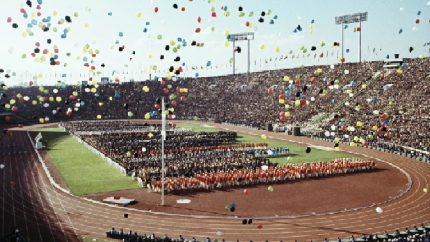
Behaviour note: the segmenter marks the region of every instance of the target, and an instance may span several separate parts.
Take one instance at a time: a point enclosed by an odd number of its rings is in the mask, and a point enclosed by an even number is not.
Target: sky
[[[152,78],[168,76],[170,65],[177,69],[180,65],[183,70],[180,76],[215,76],[232,74],[233,44],[226,45],[227,33],[254,32],[255,38],[251,43],[251,71],[298,67],[304,65],[324,65],[340,63],[341,48],[332,46],[334,42],[341,42],[341,26],[335,24],[335,16],[368,12],[368,21],[362,23],[362,60],[366,61],[390,59],[397,53],[403,58],[412,58],[429,55],[430,29],[430,0],[327,0],[323,1],[309,0],[191,0],[30,0],[31,8],[26,0],[0,0],[0,69],[5,70],[0,75],[0,81],[10,85],[27,85],[31,82],[41,85],[53,85],[59,82],[74,84],[91,78],[98,81],[102,76],[122,82],[131,80],[140,81]],[[359,32],[354,30],[359,24],[350,24],[344,29],[345,62],[358,62]],[[240,42],[241,53],[236,53],[236,73],[247,72],[247,42]],[[50,66],[50,60],[56,53],[59,63]],[[39,26],[50,24],[49,30],[45,32]],[[200,47],[192,46],[193,41],[204,44]],[[40,52],[33,56],[38,41]],[[258,22],[261,16],[265,22]],[[5,79],[5,73],[12,77]],[[179,45],[177,52],[172,51]],[[299,24],[302,31],[297,31]],[[164,49],[169,45],[169,50]]]

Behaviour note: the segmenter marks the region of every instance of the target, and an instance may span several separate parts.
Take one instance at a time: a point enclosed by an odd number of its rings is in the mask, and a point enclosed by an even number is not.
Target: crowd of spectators
[[[426,226],[423,224],[420,226],[415,226],[411,229],[406,228],[404,231],[397,230],[393,233],[389,233],[386,231],[382,234],[365,234],[358,236],[351,235],[351,237],[346,239],[337,238],[337,242],[409,242],[430,242],[430,226]],[[199,240],[194,237],[187,239],[180,235],[177,237],[169,237],[168,235],[160,236],[155,235],[154,233],[150,234],[139,234],[130,230],[131,231],[125,233],[123,229],[118,230],[113,228],[105,233],[107,237],[113,239],[117,239],[121,240],[125,242],[210,242],[213,240],[208,237],[203,240]],[[212,239],[215,241],[227,241],[224,239]],[[323,242],[327,242],[331,241],[326,238]],[[286,241],[289,238],[285,238]],[[298,242],[297,240],[294,241]]]
[[[428,83],[430,64],[429,58],[419,59],[404,59],[404,64],[397,70],[384,70],[382,62],[358,63],[348,63],[331,66],[317,66],[260,72],[247,75],[233,75],[216,77],[190,78],[173,81],[150,81],[100,85],[96,88],[90,85],[84,86],[71,86],[14,88],[1,90],[0,111],[7,111],[36,122],[43,118],[53,121],[65,120],[147,118],[159,118],[159,97],[164,96],[177,119],[199,119],[245,125],[257,128],[265,128],[267,123],[281,123],[289,125],[308,126],[319,115],[330,118],[312,123],[319,130],[334,132],[335,136],[346,139],[357,136],[369,143],[382,141],[428,151],[430,146],[429,125],[430,118],[428,112],[430,91]]]

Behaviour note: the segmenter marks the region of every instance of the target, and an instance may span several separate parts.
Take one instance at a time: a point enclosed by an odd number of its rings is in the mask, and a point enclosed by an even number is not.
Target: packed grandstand
[[[334,17],[341,8],[339,1],[308,4],[319,11],[312,17],[306,3],[287,4],[269,0],[263,4],[220,1],[147,1],[144,9],[129,0],[119,2],[109,1],[99,5],[81,0],[57,3],[47,0],[29,0],[19,3],[8,0],[0,8],[6,28],[1,28],[0,63],[0,242],[61,241],[189,242],[236,241],[273,241],[430,242],[430,110],[430,66],[428,34],[428,5],[411,0],[406,12],[402,2],[398,14],[388,15],[400,3],[364,1],[360,3],[370,11]],[[382,29],[382,20],[397,18],[402,26],[384,23],[390,27]],[[358,36],[360,45],[353,49],[349,38]],[[350,12],[359,8],[350,2],[342,2]],[[334,23],[341,28],[341,42],[333,29]],[[367,44],[367,51],[362,49],[362,31]],[[247,73],[240,72],[246,55]],[[414,26],[410,30],[405,29],[408,21]],[[351,53],[359,55],[357,63]]]

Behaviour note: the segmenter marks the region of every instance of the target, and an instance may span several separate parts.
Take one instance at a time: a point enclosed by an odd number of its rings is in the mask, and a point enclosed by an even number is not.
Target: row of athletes
[[[361,160],[357,161],[349,160],[336,160],[329,162],[325,162],[309,163],[297,165],[290,165],[275,167],[263,167],[255,169],[249,169],[233,170],[214,173],[205,173],[197,174],[190,178],[182,177],[175,178],[173,177],[166,178],[165,183],[165,189],[167,192],[189,190],[210,190],[218,188],[252,185],[279,182],[284,182],[293,180],[329,176],[373,170],[376,165],[374,161],[370,160]],[[154,192],[161,192],[161,180],[153,180],[150,184],[150,189]]]

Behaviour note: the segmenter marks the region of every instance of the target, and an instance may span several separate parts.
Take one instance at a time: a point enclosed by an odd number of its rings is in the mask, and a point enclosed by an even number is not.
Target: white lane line
[[[45,204],[41,195],[41,192],[36,192],[36,196],[39,201],[39,207],[42,207],[42,209],[45,219],[45,221],[48,225],[48,229],[49,227],[50,234],[53,240],[51,241],[55,241],[55,238],[52,227],[51,226],[50,220],[48,216],[48,212],[50,211],[46,211],[46,209]],[[31,179],[33,184],[34,184],[37,188],[39,184],[36,179],[33,173],[31,173]]]
[[[4,169],[2,172],[3,179],[2,188],[2,227],[2,233],[0,234],[4,235],[5,233],[5,199],[6,181],[6,172]],[[4,159],[2,162],[3,163],[4,163],[7,165]],[[2,153],[6,151],[2,149],[1,151]],[[5,167],[5,169],[10,169],[10,167]],[[2,145],[2,147],[5,147],[5,145]],[[6,142],[2,142],[3,144]],[[4,155],[1,156],[4,157]]]
[[[23,216],[25,225],[25,229],[27,238],[30,236],[29,233],[28,225],[27,220],[27,213],[25,212],[24,202],[25,204],[23,191],[24,189],[24,185],[22,182],[21,184],[22,176],[19,171],[19,170],[26,170],[24,169],[26,168],[20,169],[20,166],[22,166],[23,158],[22,160],[21,153],[21,147],[16,147],[19,151],[19,153],[18,153],[13,156],[14,158],[15,168],[17,171],[17,179],[19,188],[19,192],[21,199],[21,204],[23,208],[23,213],[22,211]],[[18,158],[20,158],[21,156],[21,159]]]

